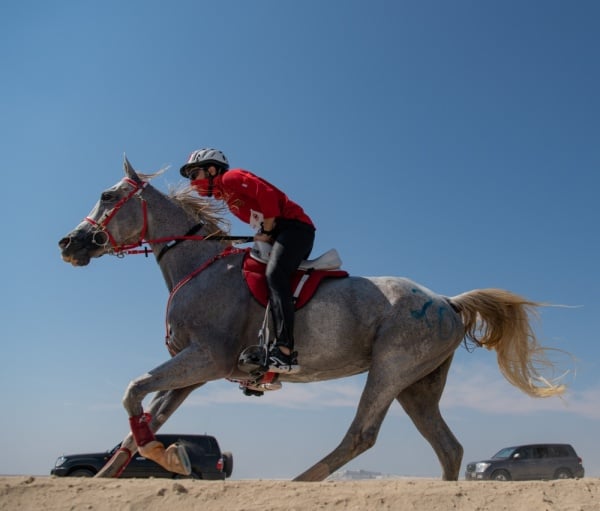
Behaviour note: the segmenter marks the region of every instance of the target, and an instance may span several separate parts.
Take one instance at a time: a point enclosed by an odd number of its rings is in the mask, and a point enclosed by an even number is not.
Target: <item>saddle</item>
[[[243,276],[252,295],[265,309],[265,320],[259,334],[259,344],[247,348],[239,355],[238,368],[249,375],[249,380],[230,380],[238,383],[246,396],[262,396],[265,391],[271,391],[280,389],[282,385],[278,380],[279,374],[268,372],[265,363],[269,346],[268,317],[268,289],[265,272],[270,255],[271,245],[267,243],[256,241],[252,249],[246,251],[242,266]],[[327,278],[341,278],[349,276],[347,272],[340,269],[342,262],[336,250],[332,249],[315,259],[302,261],[298,269],[292,277],[291,282],[296,311],[305,305],[313,296],[321,282]]]
[[[291,284],[296,310],[304,306],[313,296],[321,282],[327,278],[342,278],[348,276],[348,272],[340,269],[342,262],[336,250],[331,249],[315,259],[302,261],[292,278]],[[268,288],[265,275],[266,265],[268,261],[271,247],[268,243],[257,241],[244,258],[242,270],[247,285],[254,298],[262,305],[266,307],[268,300]]]

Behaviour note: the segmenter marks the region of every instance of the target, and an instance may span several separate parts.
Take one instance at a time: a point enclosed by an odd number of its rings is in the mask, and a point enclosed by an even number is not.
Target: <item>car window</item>
[[[509,448],[506,448],[502,449],[491,458],[495,459],[506,459],[512,456],[512,455],[515,450],[514,446]]]
[[[531,459],[537,457],[537,454],[534,448],[527,446],[526,447],[522,447],[517,450],[513,456],[515,458],[522,459],[520,460]]]
[[[216,441],[211,437],[198,437],[189,442],[195,450],[200,451],[205,454],[218,454],[218,449]]]
[[[157,438],[168,444],[176,442],[180,443],[188,449],[194,450],[196,453],[204,455],[219,455],[219,450],[218,445],[215,439],[210,436],[192,436],[164,435],[158,435]]]
[[[554,457],[568,457],[573,456],[570,452],[568,446],[564,445],[554,445],[548,447],[549,455],[549,456]]]
[[[110,455],[112,455],[120,448],[121,444],[121,442],[119,443],[111,449],[107,451]]]

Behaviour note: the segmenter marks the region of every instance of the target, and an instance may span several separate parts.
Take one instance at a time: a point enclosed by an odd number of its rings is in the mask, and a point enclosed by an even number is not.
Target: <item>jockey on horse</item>
[[[207,148],[193,151],[180,171],[183,177],[190,179],[191,185],[201,196],[213,197],[224,202],[232,214],[256,230],[255,241],[270,243],[272,247],[266,269],[266,278],[269,291],[269,302],[276,338],[268,356],[268,370],[277,373],[295,373],[299,371],[297,354],[294,350],[294,303],[291,286],[291,278],[303,259],[308,259],[313,246],[315,231],[314,224],[301,206],[289,199],[286,194],[261,177],[241,168],[230,169],[228,160],[224,153],[217,149]]]

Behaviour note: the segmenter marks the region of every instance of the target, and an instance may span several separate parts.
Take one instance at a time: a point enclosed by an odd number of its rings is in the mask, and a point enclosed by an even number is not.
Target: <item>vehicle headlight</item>
[[[480,473],[484,472],[490,465],[490,463],[480,462],[481,463],[476,463],[475,468],[475,472]]]
[[[66,461],[66,457],[62,456],[56,460],[55,467],[59,467],[60,466]]]

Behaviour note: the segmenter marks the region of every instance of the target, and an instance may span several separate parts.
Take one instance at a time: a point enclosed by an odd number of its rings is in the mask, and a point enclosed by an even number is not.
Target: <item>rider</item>
[[[272,244],[271,254],[266,269],[266,277],[269,290],[269,298],[276,339],[274,345],[269,354],[269,370],[278,373],[290,373],[299,371],[297,354],[294,350],[294,306],[290,280],[302,260],[308,258],[313,246],[315,231],[313,222],[300,206],[288,198],[286,194],[265,180],[246,170],[237,168],[229,170],[228,158],[218,149],[206,148],[192,152],[186,164],[182,166],[180,172],[186,178],[190,179],[191,185],[201,196],[208,196],[225,202],[230,212],[256,230],[255,240]]]

